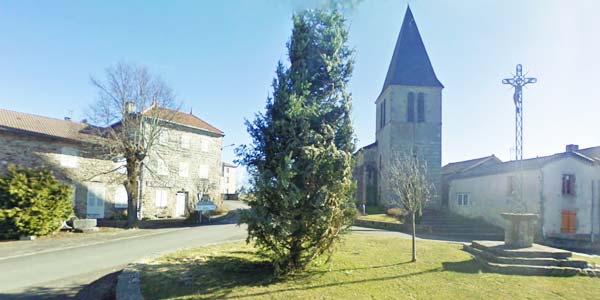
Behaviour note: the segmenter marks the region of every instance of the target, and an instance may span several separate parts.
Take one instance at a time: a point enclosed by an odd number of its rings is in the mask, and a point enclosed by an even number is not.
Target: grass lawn
[[[600,267],[600,256],[594,255],[595,256],[584,255],[580,255],[574,254],[573,257],[574,258],[588,261],[590,263],[594,264],[598,267]],[[599,298],[600,300],[600,297]]]
[[[387,222],[392,223],[396,223],[400,224],[401,223],[398,219],[388,215],[384,213],[380,214],[369,214],[365,216],[361,216],[357,217],[358,219],[376,221]]]
[[[376,206],[366,206],[366,211],[367,215],[365,216],[359,216],[356,218],[360,219],[376,221],[388,222],[393,223],[401,223],[397,218],[390,216],[386,214],[386,210],[384,208]]]
[[[254,249],[242,242],[223,244],[183,251],[162,257],[149,264],[142,273],[142,291],[145,299],[317,299],[600,299],[600,279],[581,276],[569,277],[513,276],[484,272],[468,253],[462,251],[459,244],[431,241],[418,241],[418,262],[410,263],[410,241],[402,238],[352,234],[345,237],[331,263],[313,267],[304,274],[293,276],[284,281],[275,279],[271,275],[270,263],[254,256]]]

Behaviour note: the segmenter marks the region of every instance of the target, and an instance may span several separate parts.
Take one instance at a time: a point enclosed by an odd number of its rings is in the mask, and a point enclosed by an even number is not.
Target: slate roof
[[[224,135],[224,132],[191,113],[187,113],[176,110],[171,109],[162,107],[155,105],[153,105],[141,113],[150,113],[151,110],[160,110],[159,115],[169,115],[170,122],[184,125],[200,129],[216,134],[220,135]]]
[[[444,87],[436,76],[427,53],[423,42],[410,8],[408,6],[396,44],[383,87],[382,92],[390,85],[426,86],[437,87]]]
[[[568,152],[556,153],[556,154],[523,160],[523,170],[532,170],[539,169],[546,165],[546,164],[556,160],[568,157],[572,157],[587,163],[593,164],[600,163],[600,146],[594,147]],[[494,165],[484,166],[463,172],[457,176],[461,178],[468,177],[473,177],[512,172],[516,171],[518,166],[517,161],[513,160]]]
[[[490,160],[494,161],[498,163],[502,163],[502,161],[493,155],[479,158],[457,162],[449,163],[442,167],[442,175],[457,173],[467,171],[480,165]]]
[[[8,131],[53,138],[58,138],[73,141],[86,141],[90,139],[90,134],[86,133],[91,129],[90,125],[86,123],[80,123],[67,120],[63,120],[21,112],[17,112],[0,108],[0,130]]]
[[[373,148],[377,146],[377,141],[375,141],[375,142],[368,145],[362,147],[357,150],[354,154],[355,155],[364,150],[372,149]]]

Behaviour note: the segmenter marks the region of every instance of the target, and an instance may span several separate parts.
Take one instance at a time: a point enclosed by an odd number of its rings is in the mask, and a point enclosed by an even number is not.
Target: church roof
[[[456,162],[449,163],[442,167],[442,175],[445,175],[467,171],[479,166],[487,162],[491,162],[497,164],[503,163],[502,161],[496,157],[492,154],[493,155],[464,161]]]
[[[600,163],[600,146],[578,150],[562,152],[551,155],[527,159],[522,160],[522,166],[524,170],[532,170],[539,169],[551,162],[568,157],[572,157],[586,163],[597,165]],[[497,174],[515,172],[518,166],[518,160],[509,161],[467,170],[456,176],[456,178],[462,178],[483,176]]]
[[[382,92],[390,85],[428,86],[437,87],[444,87],[441,82],[437,79],[416,24],[410,8],[408,6],[396,44],[383,87]]]

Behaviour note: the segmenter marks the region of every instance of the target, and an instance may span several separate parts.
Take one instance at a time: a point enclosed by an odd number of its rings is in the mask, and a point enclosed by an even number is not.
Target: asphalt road
[[[157,255],[183,248],[194,247],[223,242],[244,239],[246,235],[246,229],[232,224],[214,224],[195,227],[160,229],[145,232],[139,236],[130,236],[126,238],[106,241],[99,243],[76,245],[67,249],[56,249],[45,252],[20,256],[16,252],[9,258],[0,258],[0,299],[67,299],[74,296],[82,287],[105,275],[121,269],[128,264],[143,257]]]

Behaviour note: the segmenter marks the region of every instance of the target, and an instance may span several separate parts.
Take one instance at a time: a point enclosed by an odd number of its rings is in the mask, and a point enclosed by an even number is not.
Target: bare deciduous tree
[[[415,221],[416,215],[430,198],[434,190],[434,187],[428,175],[426,162],[420,159],[416,156],[403,156],[397,153],[393,153],[389,166],[386,167],[384,172],[387,177],[387,189],[391,202],[403,208],[407,213],[410,219],[412,235],[412,262],[416,261],[416,245],[415,241],[416,235],[416,230]]]
[[[144,66],[123,63],[119,63],[114,67],[106,68],[104,81],[91,77],[91,84],[98,90],[98,98],[90,108],[89,116],[91,123],[99,127],[99,133],[104,139],[100,144],[103,148],[103,154],[106,158],[114,160],[120,159],[125,162],[109,172],[115,172],[122,168],[126,168],[126,179],[124,183],[128,198],[127,219],[129,228],[136,228],[138,219],[137,215],[138,205],[140,173],[145,166],[144,161],[164,130],[163,124],[174,117],[176,111],[162,108],[175,108],[175,98],[172,90],[161,78],[148,72]]]

